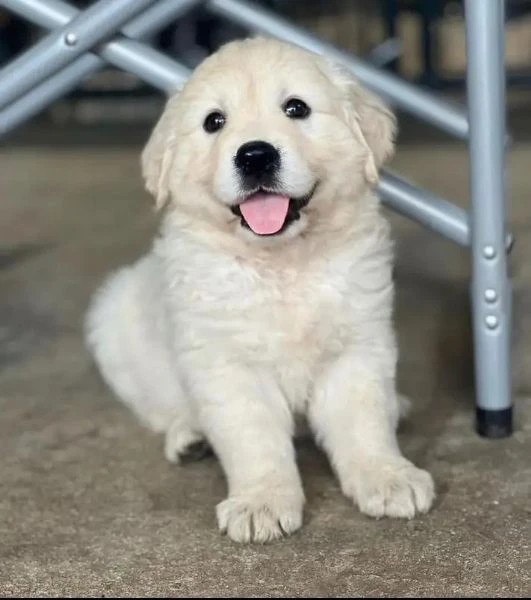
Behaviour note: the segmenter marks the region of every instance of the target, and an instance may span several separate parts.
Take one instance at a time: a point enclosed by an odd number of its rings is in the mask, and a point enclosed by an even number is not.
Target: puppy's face
[[[380,100],[361,88],[346,71],[311,53],[277,40],[251,39],[228,44],[198,67],[181,92],[171,98],[144,151],[142,161],[147,187],[162,205],[169,200],[174,208],[194,220],[199,220],[250,240],[270,243],[295,237],[313,227],[322,227],[340,213],[343,207],[356,201],[367,186],[376,183],[378,169],[393,151],[394,117]]]

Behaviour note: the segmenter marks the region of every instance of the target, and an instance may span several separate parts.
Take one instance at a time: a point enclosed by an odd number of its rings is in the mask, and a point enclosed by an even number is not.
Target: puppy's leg
[[[190,382],[193,394],[198,403],[201,426],[223,466],[228,482],[229,497],[217,506],[217,516],[220,529],[237,542],[267,542],[291,533],[301,527],[304,496],[296,464],[292,439],[293,421],[285,400],[272,376],[234,365],[226,365],[222,368],[198,372]]]
[[[315,397],[310,407],[309,417],[318,440],[326,450],[337,473],[343,492],[355,501],[363,513],[379,518],[384,516],[410,518],[416,514],[428,512],[434,498],[434,486],[430,474],[416,467],[401,455],[398,445],[395,431],[399,409],[393,381],[382,376],[381,370],[365,356],[351,354],[342,357],[329,368],[318,383]]]

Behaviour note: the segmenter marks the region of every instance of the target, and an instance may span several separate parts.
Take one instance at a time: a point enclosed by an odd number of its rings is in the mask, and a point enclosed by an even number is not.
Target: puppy
[[[165,434],[165,455],[174,461],[207,441],[223,465],[228,484],[228,497],[217,506],[218,527],[237,542],[266,542],[294,532],[301,526],[305,499],[293,448],[294,418],[304,414],[317,441],[329,457],[343,491],[366,515],[410,518],[429,509],[434,497],[433,479],[402,456],[395,435],[400,405],[395,388],[396,344],[392,321],[393,288],[390,232],[373,191],[381,165],[393,154],[395,119],[384,103],[361,87],[348,72],[324,58],[277,40],[255,38],[230,43],[204,61],[179,93],[171,97],[141,156],[146,186],[164,211],[159,235],[145,257],[113,274],[95,295],[86,320],[87,341],[104,378],[120,399],[151,429]]]

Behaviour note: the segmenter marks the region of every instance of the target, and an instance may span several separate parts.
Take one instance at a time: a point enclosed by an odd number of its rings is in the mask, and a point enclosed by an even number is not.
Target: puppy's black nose
[[[280,167],[280,153],[270,144],[263,141],[252,141],[244,144],[240,147],[236,155],[235,160],[236,166],[244,176],[249,176],[254,177],[273,174]]]

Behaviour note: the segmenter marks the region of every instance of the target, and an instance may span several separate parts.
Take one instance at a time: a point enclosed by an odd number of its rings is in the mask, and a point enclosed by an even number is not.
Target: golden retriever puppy
[[[337,65],[293,45],[270,39],[256,38],[229,43],[201,64],[180,92],[171,97],[142,154],[142,167],[146,185],[164,211],[159,234],[144,258],[112,275],[94,297],[86,322],[87,342],[108,384],[148,427],[165,434],[165,455],[172,462],[204,442],[210,445],[221,462],[228,481],[228,497],[217,506],[219,528],[237,542],[265,542],[294,532],[301,526],[305,498],[295,459],[293,440],[295,416],[305,415],[318,443],[328,455],[343,491],[366,515],[410,518],[429,509],[435,496],[432,477],[402,456],[395,435],[400,406],[395,387],[396,346],[392,320],[393,288],[390,231],[373,190],[379,169],[394,149],[395,120],[388,108]]]

